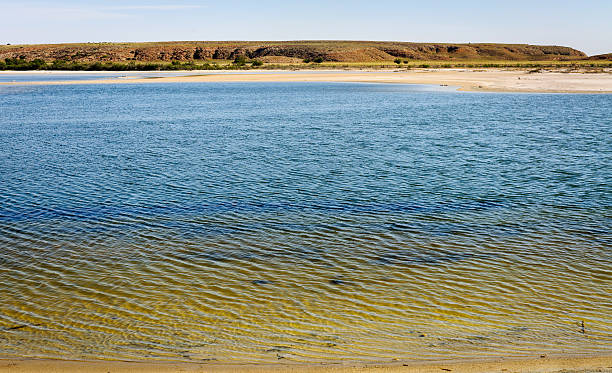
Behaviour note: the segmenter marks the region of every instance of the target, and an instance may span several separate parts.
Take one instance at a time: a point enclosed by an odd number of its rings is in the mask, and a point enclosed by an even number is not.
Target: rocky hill
[[[609,54],[602,54],[589,57],[589,60],[597,60],[612,61],[612,53],[607,53]]]
[[[473,60],[502,60],[515,61],[568,60],[583,59],[587,57],[583,52],[568,47],[556,46],[542,46],[522,44],[482,44],[419,43],[397,42],[354,41],[331,41],[239,42],[190,41],[186,42],[113,43],[52,44],[42,45],[0,45],[0,61],[9,58],[42,59],[46,61],[60,60],[84,62],[103,61],[119,62],[124,61],[138,61],[151,62],[155,61],[228,60],[240,55],[251,58],[292,61],[321,59],[325,61],[348,62],[360,62],[391,61],[397,58],[413,60],[446,60],[450,61]]]

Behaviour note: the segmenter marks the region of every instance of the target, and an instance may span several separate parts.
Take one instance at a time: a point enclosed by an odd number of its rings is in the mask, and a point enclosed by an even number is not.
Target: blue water
[[[341,84],[178,84],[174,85],[46,87],[29,89],[22,93],[16,88],[5,88],[0,96],[2,108],[1,138],[3,146],[0,193],[3,199],[1,217],[7,221],[54,218],[94,220],[130,212],[152,216],[227,211],[305,211],[324,214],[345,213],[444,213],[486,209],[562,210],[567,208],[592,209],[601,211],[580,223],[604,228],[610,204],[612,101],[609,95],[588,95],[468,94],[420,91],[407,87]],[[548,223],[546,216],[537,216],[540,224]]]
[[[69,72],[55,71],[25,71],[23,72],[0,72],[0,83],[13,82],[38,82],[43,81],[47,82],[60,81],[90,80],[111,79],[118,79],[116,78],[126,79],[164,77],[185,76],[202,74],[202,71],[196,72],[166,72],[158,71],[136,72],[124,71],[126,72],[93,72],[73,71]],[[222,73],[215,71],[211,71],[211,73]]]
[[[278,264],[296,278],[305,275],[301,266],[324,264],[325,271],[361,274],[361,281],[372,280],[374,271],[407,271],[416,266],[473,265],[455,280],[461,295],[461,282],[502,272],[520,289],[542,288],[539,297],[550,305],[537,311],[508,299],[508,307],[516,307],[515,319],[505,314],[496,325],[516,323],[516,328],[540,318],[528,343],[551,342],[539,350],[552,350],[557,342],[585,350],[610,348],[612,324],[609,289],[612,283],[612,95],[465,93],[425,86],[333,83],[191,83],[183,84],[32,86],[0,87],[0,251],[0,289],[14,295],[16,286],[31,296],[11,303],[11,311],[0,311],[0,324],[33,324],[19,309],[32,307],[41,319],[53,302],[38,304],[29,284],[16,285],[24,275],[44,282],[65,271],[65,286],[74,286],[99,269],[78,276],[81,261],[93,263],[142,263],[154,267],[169,259],[191,263],[177,274],[207,271],[214,262],[232,262],[236,267],[214,275],[221,284],[239,275],[256,285],[263,273]],[[110,347],[75,353],[71,347],[43,349],[37,336],[19,336],[36,356],[99,358],[103,356],[135,358]],[[587,318],[597,337],[579,343],[557,329],[559,319]],[[258,361],[267,359],[249,355],[252,330],[244,326],[245,340],[224,351]],[[583,287],[594,292],[582,294],[586,303],[570,307],[571,316],[558,311]],[[428,273],[415,280],[426,294],[443,274]],[[75,290],[61,293],[68,303],[99,304]],[[511,341],[496,342],[484,351],[516,354]],[[497,286],[481,285],[482,299],[504,299]],[[16,355],[27,355],[16,339],[6,339],[0,346]],[[359,347],[347,357],[380,357],[381,351]],[[374,290],[355,290],[356,296],[386,293],[383,282]],[[81,335],[61,342],[77,346],[89,340]],[[294,353],[293,360],[306,362],[313,353]],[[472,354],[446,345],[444,353]],[[40,261],[53,261],[53,269],[40,270]],[[548,270],[537,271],[538,257],[546,261]],[[258,272],[248,267],[247,262],[263,263]],[[256,290],[241,289],[247,302]],[[452,329],[453,321],[444,318],[443,327]],[[412,315],[404,324],[423,322]],[[490,311],[469,316],[475,321]],[[118,305],[103,312],[121,312]],[[157,296],[181,293],[176,289]],[[304,289],[303,297],[316,296]],[[331,352],[321,358],[339,357]]]
[[[82,80],[93,80],[102,79],[117,78],[126,75],[121,73],[72,73],[50,72],[46,73],[42,72],[4,73],[0,73],[0,82],[21,82],[44,81],[59,81]]]
[[[110,79],[127,79],[148,78],[171,77],[201,75],[206,75],[245,74],[249,75],[254,74],[260,75],[273,74],[300,74],[304,75],[315,74],[331,74],[354,73],[351,71],[321,70],[303,71],[251,70],[196,70],[194,71],[152,71],[138,72],[132,71],[110,72],[97,72],[75,71],[66,72],[58,71],[28,71],[18,72],[0,71],[0,83],[29,82],[37,82],[44,81],[48,82],[59,81],[91,80]],[[365,71],[361,73],[369,73],[380,74],[385,72],[375,71]],[[394,74],[390,70],[388,74]]]

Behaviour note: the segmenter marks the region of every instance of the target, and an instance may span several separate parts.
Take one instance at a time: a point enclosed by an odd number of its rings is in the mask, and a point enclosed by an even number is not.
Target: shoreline
[[[158,74],[162,76],[128,78],[128,77],[101,79],[63,80],[52,81],[0,82],[0,86],[67,85],[96,84],[140,84],[163,83],[194,83],[217,82],[223,83],[236,82],[242,83],[251,82],[325,82],[413,84],[457,87],[459,91],[481,92],[536,93],[587,93],[612,94],[612,72],[585,73],[518,70],[484,69],[414,69],[412,70],[369,70],[318,70],[279,71],[273,70],[236,72],[231,70],[211,72],[207,70],[197,71],[185,71],[167,72],[171,74],[190,74],[182,76],[163,76],[164,72],[135,72],[131,74]],[[58,72],[56,74],[89,74],[97,72]],[[103,72],[110,75],[115,73],[130,76],[128,72]],[[49,75],[55,73],[46,71],[40,74]],[[24,74],[33,72],[18,72]]]
[[[50,372],[65,373],[72,372],[95,373],[154,372],[158,373],[181,372],[206,372],[227,373],[231,372],[246,373],[274,372],[281,373],[289,372],[296,373],[359,373],[363,372],[382,373],[438,373],[442,372],[465,373],[483,373],[487,372],[548,373],[564,371],[584,371],[612,372],[612,353],[608,355],[556,355],[527,358],[506,357],[493,359],[433,361],[400,361],[389,363],[333,363],[311,364],[222,364],[200,363],[166,362],[90,361],[59,360],[22,358],[0,359],[0,372],[30,373],[37,372]]]

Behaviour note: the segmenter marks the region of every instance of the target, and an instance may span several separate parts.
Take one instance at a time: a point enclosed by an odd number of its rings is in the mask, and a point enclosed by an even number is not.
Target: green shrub
[[[30,62],[31,67],[37,70],[43,69],[47,67],[47,65],[45,61],[41,59],[34,59],[34,60]]]
[[[22,55],[19,59],[15,58],[6,58],[3,63],[1,68],[8,70],[42,70],[48,68],[47,64],[44,60],[40,59],[36,59],[31,61],[27,61]]]
[[[247,60],[245,56],[243,55],[237,55],[234,60],[233,63],[238,66],[242,66],[246,64]]]
[[[398,65],[402,63],[402,60],[400,58],[396,58],[394,61],[394,63],[398,64]]]
[[[87,66],[86,70],[93,71],[99,71],[104,70],[104,66],[105,67],[102,63],[98,62],[94,62],[96,63],[91,64],[88,66]]]
[[[151,63],[145,63],[147,64],[137,65],[139,70],[161,70],[161,66],[159,64]]]
[[[263,65],[264,63],[263,61],[259,60],[255,60],[252,62],[252,66],[254,67],[258,67]]]
[[[62,70],[66,69],[67,65],[67,61],[65,60],[54,60],[51,65],[51,69],[56,70]]]

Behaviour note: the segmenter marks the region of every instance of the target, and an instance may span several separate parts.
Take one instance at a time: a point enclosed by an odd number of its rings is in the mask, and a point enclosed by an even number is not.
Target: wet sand
[[[386,71],[307,71],[288,72],[284,71],[244,71],[236,72],[228,71],[223,73],[204,71],[197,75],[143,78],[126,78],[82,80],[15,82],[0,83],[0,85],[58,85],[81,84],[107,84],[178,83],[201,82],[347,82],[370,83],[423,84],[457,87],[463,91],[512,92],[573,93],[612,93],[612,72],[586,73],[548,72],[530,72],[526,70],[474,69],[422,69],[418,70]]]
[[[504,358],[488,360],[425,362],[397,362],[386,364],[351,364],[301,365],[284,364],[272,365],[217,365],[206,363],[155,363],[96,361],[87,362],[79,361],[43,360],[27,359],[12,359],[0,360],[0,372],[29,373],[37,372],[62,373],[71,372],[94,373],[124,373],[131,372],[135,373],[146,372],[161,373],[178,372],[253,373],[272,372],[283,373],[287,372],[296,373],[359,373],[363,372],[378,373],[442,373],[447,372],[460,373],[515,372],[519,373],[536,372],[607,372],[612,372],[612,355],[607,356],[560,356],[552,357],[544,356],[525,359],[513,358]]]

